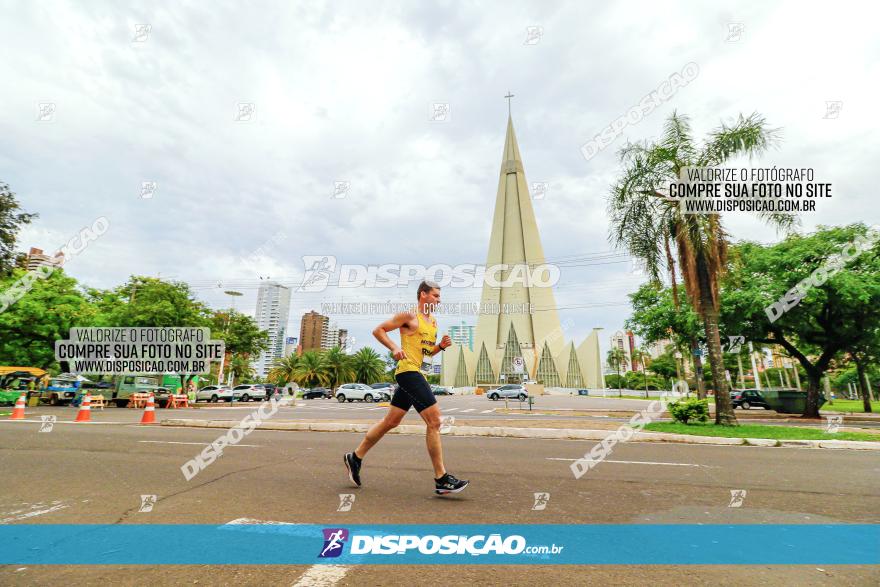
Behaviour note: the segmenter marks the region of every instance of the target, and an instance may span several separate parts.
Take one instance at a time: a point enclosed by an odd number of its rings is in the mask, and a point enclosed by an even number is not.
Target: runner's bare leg
[[[427,425],[426,434],[426,439],[427,449],[431,459],[434,470],[435,479],[442,477],[446,472],[443,459],[440,430],[441,424],[441,412],[438,403],[420,411],[420,415]]]
[[[406,413],[403,409],[391,405],[385,417],[370,428],[362,441],[355,451],[355,455],[359,458],[363,459],[367,452],[389,431],[399,425]]]

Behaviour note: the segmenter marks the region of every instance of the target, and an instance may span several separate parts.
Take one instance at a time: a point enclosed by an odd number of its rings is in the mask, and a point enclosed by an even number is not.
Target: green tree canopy
[[[68,276],[60,269],[55,269],[47,278],[34,280],[30,289],[24,296],[0,314],[0,365],[31,366],[46,369],[55,369],[57,364],[54,357],[55,340],[68,338],[70,329],[91,324],[96,312],[84,293],[78,289],[76,280]],[[0,279],[0,291],[5,290],[24,275],[25,271],[16,268],[8,277]]]
[[[811,234],[791,236],[773,246],[744,241],[732,250],[730,269],[723,283],[722,323],[726,331],[739,333],[751,342],[779,345],[805,369],[808,382],[808,400],[804,416],[818,417],[818,397],[821,377],[837,355],[853,346],[876,337],[880,300],[880,243],[867,239],[868,229],[863,223],[844,227],[822,228]],[[838,253],[860,238],[866,249],[846,263],[837,260]],[[815,271],[817,279],[814,283],[807,281]],[[775,306],[781,299],[784,306]]]
[[[8,276],[14,268],[17,254],[16,249],[17,235],[22,226],[29,223],[39,215],[23,212],[15,195],[6,183],[0,182],[0,276]]]
[[[373,349],[369,347],[364,347],[350,357],[354,378],[356,381],[369,384],[381,381],[384,377],[386,364],[382,357]]]

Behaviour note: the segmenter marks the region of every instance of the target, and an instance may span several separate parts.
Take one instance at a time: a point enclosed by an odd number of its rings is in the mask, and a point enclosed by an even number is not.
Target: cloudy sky
[[[802,229],[880,219],[873,187],[880,142],[876,110],[880,47],[876,8],[856,3],[750,3],[564,2],[391,3],[387,2],[190,2],[1,2],[0,37],[4,57],[0,62],[0,177],[40,219],[21,233],[19,246],[54,250],[101,215],[111,228],[64,269],[90,286],[115,287],[134,273],[184,280],[212,307],[228,306],[227,288],[244,292],[236,307],[253,312],[260,276],[297,286],[303,275],[302,255],[334,255],[340,263],[485,263],[507,115],[506,92],[513,91],[513,115],[528,182],[547,182],[550,191],[533,203],[547,259],[586,258],[563,272],[556,296],[563,321],[578,341],[594,327],[606,328],[603,345],[629,314],[626,295],[640,284],[626,257],[602,258],[610,249],[605,209],[608,187],[619,172],[615,151],[626,142],[655,138],[673,108],[691,117],[697,137],[742,113],[760,112],[784,136],[779,148],[752,164],[815,168],[817,179],[833,183],[833,198],[802,219]],[[579,148],[688,63],[698,64],[698,76],[588,161]],[[291,328],[298,336],[300,315],[326,301],[412,298],[410,289],[370,291],[340,290],[292,295]],[[752,220],[732,218],[727,225],[735,239],[777,240],[780,235]],[[338,317],[363,345],[378,316]],[[479,300],[479,289],[444,292],[445,301]],[[446,120],[431,120],[435,103],[448,104]],[[343,197],[333,197],[337,182],[349,182]],[[155,191],[143,198],[143,182],[155,182]]]

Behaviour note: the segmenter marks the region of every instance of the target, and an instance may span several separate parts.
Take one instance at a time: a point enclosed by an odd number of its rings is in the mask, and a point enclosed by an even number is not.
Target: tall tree
[[[319,386],[327,385],[329,379],[327,369],[320,352],[312,350],[303,353],[295,370],[295,375],[294,379],[299,385],[311,388]]]
[[[878,312],[880,305],[880,241],[868,240],[868,228],[861,223],[844,227],[822,228],[807,236],[793,235],[778,243],[770,246],[747,242],[737,245],[723,287],[725,302],[721,320],[729,331],[738,333],[755,343],[782,346],[789,355],[797,360],[806,372],[808,394],[804,416],[818,418],[821,379],[834,359],[851,348],[858,348],[860,344],[876,344]],[[852,253],[851,244],[861,241],[860,252],[843,263],[838,255],[842,252]]]
[[[683,298],[685,294],[679,289],[662,287],[660,283],[654,281],[643,284],[636,292],[629,295],[634,314],[625,323],[626,328],[633,331],[648,345],[666,339],[672,340],[676,350],[693,358],[698,392],[698,397],[703,397],[705,393],[702,378],[702,362],[692,352],[699,347],[702,327],[700,318],[687,303],[675,303],[676,296]]]
[[[289,382],[294,381],[296,370],[300,361],[300,357],[294,353],[288,356],[275,359],[273,363],[272,368],[268,374],[268,379],[277,385],[282,386],[286,386]]]
[[[110,291],[91,290],[91,295],[97,306],[100,314],[95,320],[103,326],[130,327],[209,327],[210,310],[205,304],[197,300],[186,283],[141,276],[131,276],[127,283]],[[197,375],[192,373],[178,373],[181,389],[185,394],[189,384]]]
[[[351,357],[343,352],[340,347],[337,346],[327,350],[323,353],[322,360],[326,370],[329,385],[334,393],[338,385],[344,383],[351,382],[354,377],[354,371],[351,364]]]
[[[626,361],[626,355],[622,349],[616,347],[609,349],[607,355],[607,364],[616,371],[619,391],[619,396],[622,396],[621,385],[622,379],[620,375],[620,368]]]
[[[353,371],[354,377],[357,381],[370,384],[380,381],[383,377],[385,370],[385,362],[381,356],[373,349],[369,347],[363,347],[351,356],[351,367]]]
[[[711,133],[703,145],[697,145],[693,138],[688,118],[674,112],[667,121],[661,141],[626,145],[619,153],[624,169],[621,177],[612,188],[608,208],[611,220],[610,241],[644,262],[646,271],[653,280],[659,281],[662,268],[672,262],[667,243],[671,240],[675,245],[677,262],[682,274],[689,302],[702,319],[708,349],[716,406],[716,424],[736,425],[725,376],[718,325],[719,303],[718,281],[726,266],[727,236],[718,214],[683,214],[677,201],[668,199],[668,186],[678,180],[683,167],[719,166],[735,156],[760,154],[777,140],[777,132],[767,127],[763,118],[756,114],[738,119],[732,126],[724,124]],[[780,227],[790,227],[794,217],[786,215],[764,214],[762,218]]]
[[[23,297],[0,314],[0,364],[38,367],[44,369],[55,369],[55,340],[68,339],[71,328],[90,324],[96,313],[95,308],[78,288],[76,279],[68,276],[60,269],[56,269],[46,278],[33,281],[32,286]],[[0,291],[4,290],[26,273],[22,269],[16,269],[9,275],[0,279]]]
[[[17,235],[22,226],[28,224],[39,215],[35,213],[27,213],[22,210],[14,192],[10,191],[9,185],[0,181],[0,277],[9,275],[15,266]]]

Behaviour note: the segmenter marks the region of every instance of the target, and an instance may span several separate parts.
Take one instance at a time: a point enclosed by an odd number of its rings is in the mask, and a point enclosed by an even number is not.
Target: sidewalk
[[[650,432],[635,432],[629,442],[646,442],[773,447],[791,447],[837,449],[880,450],[880,442],[832,440],[788,440],[712,437]],[[591,429],[573,428],[503,427],[484,425],[453,426],[444,436],[477,436],[507,438],[562,439],[575,440],[603,440],[621,425],[589,422]],[[327,432],[346,432],[365,433],[373,423],[327,422],[273,421],[261,422],[257,429],[272,430]],[[227,429],[236,426],[239,422],[227,420],[178,419],[166,419],[161,422],[161,426],[171,426]],[[392,430],[390,434],[404,434],[425,435],[425,425],[401,425]],[[526,424],[542,424],[546,423],[534,421]],[[468,421],[473,424],[481,421]]]

